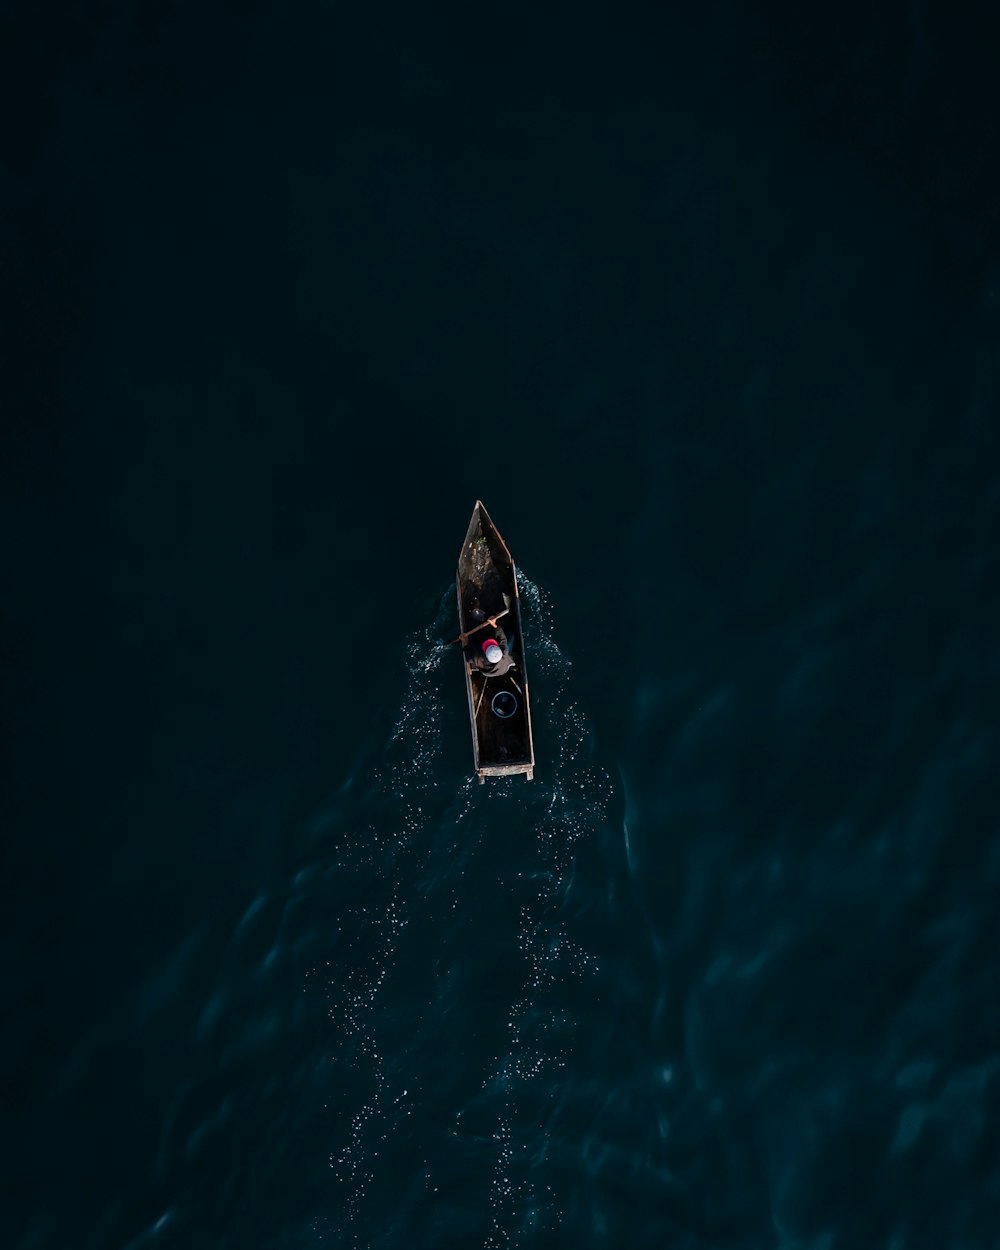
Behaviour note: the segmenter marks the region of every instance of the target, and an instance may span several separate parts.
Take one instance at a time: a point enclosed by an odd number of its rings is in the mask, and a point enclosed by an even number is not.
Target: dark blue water
[[[708,11],[599,21],[579,11],[396,12],[385,6],[14,5],[3,15],[2,142],[4,649],[2,1142],[0,1244],[23,1250],[264,1247],[670,1247],[679,1250],[983,1250],[1000,1244],[1000,1077],[998,743],[999,284],[993,20],[920,6]],[[475,498],[483,498],[521,567],[537,779],[476,785],[455,632],[453,568]]]

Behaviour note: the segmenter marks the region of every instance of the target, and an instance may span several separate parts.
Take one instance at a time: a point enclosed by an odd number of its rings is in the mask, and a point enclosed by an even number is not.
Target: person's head
[[[495,639],[489,639],[482,644],[482,649],[486,659],[489,663],[494,664],[498,662],[502,657],[502,651]]]

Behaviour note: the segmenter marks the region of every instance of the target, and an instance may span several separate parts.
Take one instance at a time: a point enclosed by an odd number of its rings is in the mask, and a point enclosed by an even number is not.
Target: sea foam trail
[[[454,592],[444,593],[433,622],[408,636],[401,656],[409,675],[381,760],[370,768],[367,829],[339,867],[352,880],[341,896],[335,971],[326,981],[329,1014],[338,1029],[336,1064],[348,1089],[340,1098],[341,1137],[328,1159],[344,1198],[337,1233],[360,1247],[388,1237],[455,1239],[493,1249],[559,1224],[559,1209],[546,1175],[546,1118],[553,1109],[577,1028],[564,987],[587,984],[597,961],[568,931],[561,909],[579,844],[606,825],[613,788],[608,771],[590,762],[590,734],[583,714],[568,696],[572,665],[557,646],[544,591],[521,575],[523,618],[539,763],[534,782],[512,777],[481,785],[443,758],[443,744],[469,750],[461,678],[454,652],[440,643],[454,631]]]
[[[572,872],[578,844],[606,824],[612,789],[609,773],[589,760],[590,733],[584,715],[568,694],[572,665],[555,640],[548,598],[540,587],[521,572],[520,581],[528,669],[535,693],[534,728],[539,765],[531,791],[527,793],[512,779],[502,783],[507,794],[521,795],[520,815],[528,831],[523,858],[513,871],[521,884],[516,938],[524,977],[509,1006],[505,1043],[496,1053],[493,1070],[482,1090],[499,1094],[493,1135],[497,1151],[490,1194],[491,1227],[483,1246],[490,1250],[559,1225],[562,1213],[544,1167],[548,1149],[545,1122],[556,1104],[560,1082],[574,1041],[575,1024],[562,991],[569,982],[584,984],[596,970],[596,958],[569,934],[560,906]]]
[[[330,1153],[330,1166],[346,1194],[339,1231],[357,1246],[369,1245],[370,1193],[378,1172],[378,1159],[407,1112],[408,1088],[397,1089],[392,1079],[392,1056],[386,1052],[380,1020],[394,1009],[387,986],[399,964],[399,944],[411,920],[412,902],[405,884],[426,858],[426,840],[419,836],[433,817],[431,801],[437,786],[433,773],[441,750],[441,669],[448,650],[439,642],[454,617],[451,596],[445,594],[432,623],[412,632],[406,639],[402,658],[409,677],[381,759],[360,787],[369,819],[353,844],[348,873],[353,879],[344,891],[335,973],[325,981],[329,1015],[340,1033],[338,1067],[349,1092],[345,1100],[340,1144]]]

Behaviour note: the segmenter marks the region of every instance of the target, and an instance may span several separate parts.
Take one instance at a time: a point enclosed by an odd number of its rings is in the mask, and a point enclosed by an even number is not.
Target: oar
[[[460,642],[464,644],[473,634],[486,627],[495,627],[499,619],[509,613],[510,607],[508,596],[504,596],[507,605],[502,611],[493,616],[488,618],[468,631],[451,640],[445,645],[450,646]]]

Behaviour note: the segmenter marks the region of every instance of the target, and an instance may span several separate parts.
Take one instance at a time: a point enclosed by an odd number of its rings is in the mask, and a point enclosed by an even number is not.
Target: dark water
[[[397,12],[381,5],[15,5],[2,18],[5,518],[3,863],[2,1245],[28,1250],[164,1247],[673,1247],[679,1250],[979,1250],[1000,1245],[1000,998],[998,982],[998,450],[1000,246],[995,148],[997,38],[991,16],[924,6],[723,8],[644,19],[504,8]],[[536,781],[474,785],[461,671],[452,651],[454,562],[475,498],[488,505],[522,569],[538,760]]]

